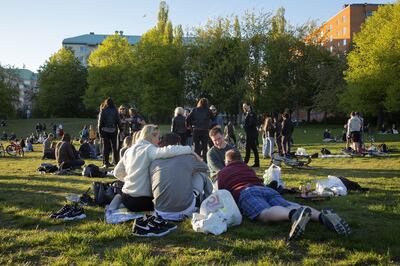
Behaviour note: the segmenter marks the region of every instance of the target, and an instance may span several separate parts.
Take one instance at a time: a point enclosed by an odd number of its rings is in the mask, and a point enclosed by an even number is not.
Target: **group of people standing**
[[[146,124],[144,120],[133,107],[128,109],[125,105],[121,105],[117,110],[112,99],[108,98],[101,104],[98,119],[98,132],[102,140],[103,148],[102,156],[103,160],[103,164],[105,167],[109,167],[118,163],[119,159],[119,151],[122,147],[123,142],[126,137],[131,136],[142,128]],[[110,153],[112,153],[112,164],[109,160]]]
[[[275,142],[278,149],[278,154],[285,156],[289,156],[291,151],[291,146],[293,142],[292,134],[294,130],[294,126],[287,111],[278,118],[266,116],[264,123],[261,128],[263,135],[263,148],[262,153],[264,158],[271,157],[274,152]]]

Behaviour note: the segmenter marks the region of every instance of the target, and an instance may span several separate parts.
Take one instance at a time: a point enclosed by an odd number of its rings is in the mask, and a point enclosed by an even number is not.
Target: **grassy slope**
[[[371,189],[367,194],[353,194],[325,202],[309,204],[319,209],[330,206],[348,221],[355,233],[349,238],[339,238],[318,224],[309,224],[304,238],[300,241],[287,245],[285,241],[290,226],[288,222],[264,225],[244,220],[243,225],[233,228],[229,228],[227,233],[219,236],[205,235],[193,232],[189,220],[180,224],[177,231],[159,239],[148,239],[138,238],[131,235],[131,223],[119,225],[107,225],[104,221],[104,213],[101,208],[89,207],[85,208],[88,218],[81,221],[67,222],[51,220],[47,215],[63,206],[65,196],[71,193],[83,193],[90,185],[93,180],[78,176],[64,176],[42,175],[34,171],[40,163],[40,152],[29,153],[23,158],[0,158],[0,264],[133,264],[248,264],[303,264],[314,265],[331,264],[348,265],[393,264],[400,263],[400,248],[398,238],[400,231],[398,224],[400,216],[400,153],[394,154],[387,158],[321,159],[313,160],[314,170],[296,170],[282,167],[282,176],[288,187],[297,186],[302,181],[324,178],[329,174],[346,176]],[[334,152],[338,152],[343,144],[318,144],[322,127],[314,127],[296,128],[295,143],[306,148],[309,153],[317,151],[324,145]],[[74,120],[64,122],[66,130],[70,126],[78,131],[82,124]],[[21,132],[27,127],[26,120],[22,122],[10,123],[9,127],[20,128]],[[399,137],[392,142],[380,138],[392,147],[400,148]],[[262,160],[262,167],[258,172],[260,176],[270,162]],[[378,136],[382,138],[391,138],[394,136]],[[35,146],[35,150],[40,150],[40,146]]]

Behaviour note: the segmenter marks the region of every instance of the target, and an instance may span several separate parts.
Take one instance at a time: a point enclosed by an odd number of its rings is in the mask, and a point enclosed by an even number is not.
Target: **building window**
[[[372,15],[373,11],[369,10],[368,9],[365,13],[365,17],[373,16]]]
[[[334,36],[330,35],[330,42],[334,41],[333,40],[333,37]]]
[[[347,44],[347,39],[343,39],[343,46],[346,46]]]
[[[342,18],[343,23],[347,22],[346,21],[346,17],[345,14]]]
[[[347,30],[346,31],[346,27],[344,27],[343,30],[343,35],[345,35]]]
[[[330,52],[333,52],[333,46],[330,46]]]
[[[332,32],[333,27],[331,24],[329,27],[330,32],[331,30]]]
[[[324,31],[321,31],[320,33],[320,37],[323,37],[324,35]]]

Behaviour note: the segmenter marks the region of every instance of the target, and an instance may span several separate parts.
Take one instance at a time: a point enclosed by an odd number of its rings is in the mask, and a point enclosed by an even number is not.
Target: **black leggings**
[[[195,152],[200,156],[202,156],[204,162],[208,161],[207,160],[207,152],[208,146],[207,148],[209,138],[208,134],[208,130],[197,130],[195,129],[193,133],[193,140],[195,148]]]
[[[152,199],[154,198],[145,196],[137,197],[133,197],[128,194],[122,193],[121,195],[122,199],[122,203],[123,203],[125,207],[131,211],[135,212],[150,211],[154,211],[154,205]]]

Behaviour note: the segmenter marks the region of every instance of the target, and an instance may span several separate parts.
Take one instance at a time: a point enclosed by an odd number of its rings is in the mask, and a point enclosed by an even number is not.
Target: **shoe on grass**
[[[175,230],[177,227],[177,225],[173,223],[163,219],[163,218],[159,216],[154,216],[154,215],[149,218],[151,222],[156,224],[160,227],[167,228],[169,232]]]
[[[292,219],[292,226],[289,235],[289,240],[296,240],[298,239],[304,234],[305,228],[311,217],[311,209],[307,207],[299,207],[293,215],[291,221]]]
[[[161,227],[155,223],[150,219],[152,217],[147,217],[145,216],[142,218],[135,219],[132,230],[133,235],[144,237],[159,237],[167,234],[171,231],[166,227]]]
[[[329,229],[335,232],[340,235],[343,235],[348,236],[351,232],[350,226],[331,209],[323,209],[322,211],[321,218],[324,225]]]
[[[72,206],[69,211],[56,217],[58,219],[62,219],[66,221],[77,220],[83,219],[87,217],[86,216],[84,213],[84,209],[82,207],[76,206]]]
[[[61,208],[61,209],[56,212],[55,212],[50,215],[50,218],[54,218],[54,219],[61,215],[65,214],[66,213],[71,210],[72,206],[67,204],[65,205]]]

